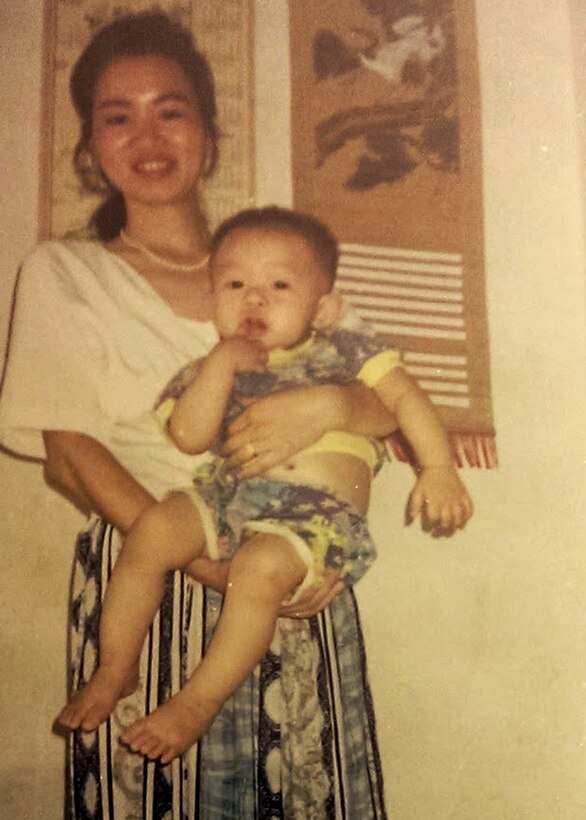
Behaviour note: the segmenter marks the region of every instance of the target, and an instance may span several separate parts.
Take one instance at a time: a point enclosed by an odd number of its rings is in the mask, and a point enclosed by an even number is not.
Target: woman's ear
[[[79,162],[78,167],[81,172],[85,184],[91,191],[102,194],[111,190],[107,180],[103,173],[96,153],[93,146],[93,140],[86,145],[79,151]]]
[[[212,170],[213,156],[212,140],[208,133],[206,136],[202,151],[202,162],[201,179],[209,176]]]
[[[316,314],[312,323],[313,330],[328,330],[335,326],[341,313],[342,307],[342,298],[340,292],[333,290],[320,297]]]

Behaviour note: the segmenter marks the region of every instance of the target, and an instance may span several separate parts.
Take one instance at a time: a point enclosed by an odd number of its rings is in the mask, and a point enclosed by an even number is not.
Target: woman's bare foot
[[[57,724],[68,729],[82,729],[86,731],[93,731],[105,720],[109,717],[119,699],[132,693],[138,686],[138,668],[130,674],[121,675],[103,667],[99,667],[90,682],[81,689],[68,703],[59,714],[56,720]]]
[[[139,753],[153,760],[160,759],[163,764],[169,763],[196,743],[208,730],[221,706],[221,703],[202,700],[196,700],[188,695],[182,690],[167,703],[161,706],[148,716],[135,722],[121,732],[121,741],[134,752]]]

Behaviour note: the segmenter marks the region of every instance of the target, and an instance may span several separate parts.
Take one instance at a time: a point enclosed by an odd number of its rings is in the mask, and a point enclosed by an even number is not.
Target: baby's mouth
[[[257,338],[265,334],[268,329],[267,323],[262,319],[258,317],[248,317],[241,322],[239,330],[242,335],[248,338]]]

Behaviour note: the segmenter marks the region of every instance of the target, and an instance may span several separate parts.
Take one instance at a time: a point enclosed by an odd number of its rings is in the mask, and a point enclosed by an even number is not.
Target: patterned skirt
[[[177,572],[168,578],[164,600],[142,651],[139,687],[135,693],[120,701],[114,715],[95,732],[72,732],[68,750],[67,819],[74,820],[277,820],[382,820],[386,819],[381,768],[361,630],[353,591],[345,590],[324,613],[310,620],[280,619],[271,648],[255,671],[225,705],[202,741],[166,767],[128,752],[119,742],[120,728],[157,707],[177,691],[198,662],[212,634],[220,612],[222,597],[205,590]],[[121,543],[117,532],[100,520],[95,518],[78,537],[72,583],[70,637],[71,691],[75,691],[90,678],[98,661],[98,627],[102,598]]]

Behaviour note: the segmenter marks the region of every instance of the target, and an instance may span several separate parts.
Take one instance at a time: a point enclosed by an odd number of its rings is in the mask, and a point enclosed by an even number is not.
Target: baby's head
[[[210,268],[214,293],[216,327],[223,338],[240,335],[256,339],[268,349],[292,347],[304,341],[314,329],[326,329],[334,325],[340,310],[340,296],[333,290],[339,254],[336,240],[323,224],[311,216],[275,206],[244,210],[221,224],[212,238]]]

